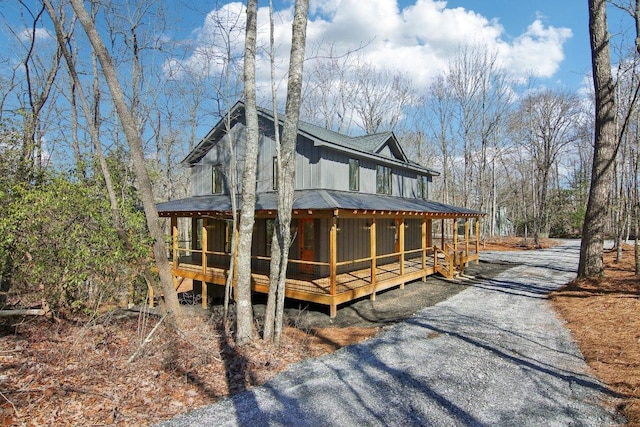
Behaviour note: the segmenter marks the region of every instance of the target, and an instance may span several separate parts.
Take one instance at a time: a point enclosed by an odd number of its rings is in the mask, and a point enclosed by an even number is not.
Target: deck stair
[[[451,244],[445,244],[444,249],[437,246],[434,247],[434,265],[435,271],[439,273],[447,279],[453,279],[458,277],[464,272],[464,251],[456,250]]]

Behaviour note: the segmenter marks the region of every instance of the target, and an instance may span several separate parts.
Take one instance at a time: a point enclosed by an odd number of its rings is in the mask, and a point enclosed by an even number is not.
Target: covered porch
[[[356,209],[294,209],[291,229],[293,242],[290,255],[285,293],[286,297],[328,306],[332,318],[336,316],[338,305],[367,296],[374,300],[377,293],[393,287],[403,288],[405,284],[437,273],[450,279],[463,272],[466,265],[479,259],[480,215],[476,212],[429,212]],[[202,304],[205,308],[209,303],[208,286],[225,286],[232,251],[230,245],[231,229],[229,212],[213,211],[183,212],[160,212],[171,220],[171,243],[169,252],[176,288],[186,279],[202,282]],[[252,251],[252,288],[254,292],[268,293],[269,284],[270,243],[275,210],[257,210]]]

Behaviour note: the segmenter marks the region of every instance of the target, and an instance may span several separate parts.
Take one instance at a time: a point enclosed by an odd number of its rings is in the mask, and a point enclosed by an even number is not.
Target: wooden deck
[[[335,317],[338,305],[366,296],[374,299],[377,292],[398,286],[402,288],[405,283],[422,279],[437,272],[437,264],[433,256],[426,256],[424,264],[421,256],[404,260],[404,265],[397,261],[375,266],[376,275],[372,277],[372,268],[365,268],[343,273],[336,274],[335,294],[331,294],[331,281],[329,276],[315,276],[311,274],[293,274],[287,279],[285,293],[286,297],[330,306],[330,316]],[[226,268],[221,265],[203,267],[199,259],[188,257],[181,257],[180,262],[174,265],[173,272],[177,285],[183,278],[196,280],[221,286],[225,284],[227,275]],[[268,293],[269,285],[269,278],[268,271],[252,273],[252,290],[261,293]],[[207,304],[206,286],[204,286],[203,305]]]

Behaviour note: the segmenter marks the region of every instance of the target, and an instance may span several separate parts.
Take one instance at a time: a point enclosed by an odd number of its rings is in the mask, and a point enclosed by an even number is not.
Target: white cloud
[[[332,46],[333,52],[338,54],[358,50],[363,60],[371,63],[378,69],[401,70],[419,86],[428,84],[435,75],[444,69],[460,47],[467,45],[479,45],[498,54],[498,62],[517,77],[550,77],[557,71],[564,57],[563,45],[573,35],[570,29],[545,26],[540,19],[534,20],[523,34],[511,39],[497,19],[490,20],[475,12],[462,8],[447,8],[447,1],[419,0],[401,9],[397,0],[312,0],[307,31],[307,55],[311,56],[319,46]],[[173,69],[178,65],[202,73],[210,73],[217,65],[211,58],[219,57],[213,42],[220,33],[220,16],[236,17],[228,20],[238,26],[234,31],[235,53],[241,55],[245,32],[238,29],[244,22],[244,6],[240,3],[229,3],[209,13],[203,26],[194,32],[195,41],[197,46],[185,60],[173,60]],[[284,78],[288,65],[293,5],[278,11],[275,18],[275,38],[278,75]],[[264,7],[259,9],[259,46],[268,46],[269,34],[268,9]],[[269,85],[269,61],[265,50],[260,50],[257,65],[258,84]]]
[[[563,46],[564,42],[572,36],[572,30],[565,28],[557,28],[550,26],[546,29],[540,20],[535,20],[527,29],[525,33],[515,39],[509,48],[508,53],[505,58],[505,64],[517,75],[522,75],[529,72],[538,77],[551,77],[558,69],[564,57]]]
[[[35,42],[43,41],[47,41],[53,39],[52,34],[46,28],[40,27],[35,27]],[[34,29],[30,28],[26,28],[18,33],[18,37],[20,41],[25,42],[30,42],[32,38],[34,33]]]

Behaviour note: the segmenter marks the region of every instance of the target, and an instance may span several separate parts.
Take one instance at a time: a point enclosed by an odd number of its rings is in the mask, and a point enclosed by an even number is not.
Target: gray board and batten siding
[[[296,150],[295,190],[321,189],[349,191],[349,159],[357,159],[359,163],[359,193],[377,194],[377,166],[382,165],[391,169],[391,195],[410,198],[422,196],[419,179],[424,179],[429,183],[437,172],[409,162],[392,132],[360,137],[348,137],[301,121]],[[229,132],[218,129],[224,121],[220,122],[182,163],[191,168],[191,196],[198,196],[213,194],[212,178],[213,168],[219,168],[225,177],[224,194],[228,194],[228,179],[230,160],[228,148],[230,138],[236,150],[237,181],[240,190],[246,137],[243,112],[235,111]],[[259,119],[260,133],[256,189],[257,193],[273,191],[274,158],[276,154],[276,145],[273,135],[273,119],[266,110],[262,110]]]

